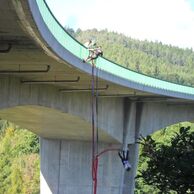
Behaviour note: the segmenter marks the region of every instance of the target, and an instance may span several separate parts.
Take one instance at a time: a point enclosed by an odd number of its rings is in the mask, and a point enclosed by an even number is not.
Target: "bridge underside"
[[[92,186],[90,169],[91,161],[91,65],[84,63],[78,58],[61,46],[56,40],[52,39],[51,44],[45,38],[52,38],[52,35],[47,33],[48,29],[45,27],[44,39],[40,33],[40,29],[32,15],[32,10],[30,10],[29,3],[34,3],[34,11],[36,6],[36,0],[0,0],[0,119],[6,119],[32,131],[41,137],[41,192],[45,194],[53,193],[59,194],[63,193],[70,194],[82,194],[91,193]],[[120,77],[101,71],[104,76],[98,79],[99,95],[99,116],[98,120],[99,128],[100,150],[113,146],[120,148],[122,142],[126,149],[129,144],[130,154],[130,161],[132,165],[132,169],[130,173],[122,171],[122,165],[116,153],[109,153],[103,156],[99,162],[99,176],[101,179],[98,184],[99,193],[114,194],[132,194],[134,189],[134,181],[138,160],[138,146],[135,142],[140,133],[145,136],[171,124],[183,121],[190,121],[194,119],[194,106],[192,101],[185,100],[172,97],[176,93],[179,97],[178,91],[167,97],[169,90],[162,91],[162,95],[157,95],[158,88],[152,88],[153,93],[144,91],[144,84],[140,92],[140,88],[134,86],[135,83],[130,82],[130,87],[125,84],[118,84],[117,80],[119,79],[124,82]],[[54,47],[60,48],[60,54]],[[182,98],[185,93],[180,93]],[[192,95],[187,97],[192,100]],[[40,16],[39,21],[43,21]],[[36,16],[40,13],[36,12]]]
[[[84,120],[78,117],[49,108],[38,106],[18,106],[13,108],[3,109],[0,110],[0,118],[8,120],[12,122],[17,125],[21,126],[22,128],[26,128],[42,137],[47,138],[60,139],[64,139],[90,141],[91,139],[91,124]],[[99,129],[99,137],[100,141],[105,142],[118,142],[109,135],[103,130]]]
[[[88,92],[91,88],[91,76],[78,69],[74,68],[55,54],[41,37],[30,13],[27,1],[23,0],[18,2],[9,0],[0,0],[0,75],[7,74],[11,76],[13,75],[19,77],[21,80],[26,81],[25,84],[38,84],[42,81],[46,84],[54,85],[60,89],[66,89],[62,92]],[[153,97],[162,97],[159,95],[141,91],[134,89],[121,86],[102,79],[99,79],[98,87],[103,89],[99,91],[99,95],[111,97],[127,97],[136,98]],[[27,30],[32,28],[35,34],[33,37]],[[50,68],[48,72],[40,72],[46,70],[49,64]],[[10,50],[7,52],[1,52],[7,50],[10,45]],[[26,73],[22,73],[22,71],[30,71]],[[34,71],[41,71],[39,72],[32,72]],[[88,64],[82,64],[86,66]]]

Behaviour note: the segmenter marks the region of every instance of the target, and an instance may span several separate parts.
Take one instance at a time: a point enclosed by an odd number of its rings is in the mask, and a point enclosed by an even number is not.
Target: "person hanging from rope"
[[[89,52],[89,56],[85,59],[83,59],[84,64],[86,62],[88,62],[92,61],[92,65],[96,66],[95,65],[94,61],[100,56],[103,56],[103,52],[101,46],[99,46],[95,48],[88,48]]]
[[[131,164],[129,162],[129,150],[126,151],[122,150],[124,151],[119,151],[118,154],[126,171],[130,171],[131,167]]]

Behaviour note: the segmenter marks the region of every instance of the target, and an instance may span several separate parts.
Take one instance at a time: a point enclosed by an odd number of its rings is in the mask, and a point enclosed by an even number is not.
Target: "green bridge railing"
[[[194,95],[194,88],[187,86],[177,84],[162,80],[144,75],[128,69],[101,57],[99,57],[96,62],[96,67],[102,70],[110,73],[118,77],[141,84],[145,86],[149,86],[155,88],[182,93]],[[49,8],[45,0],[36,0],[37,4],[38,4],[39,10],[45,23],[50,31],[56,39],[62,46],[73,54],[81,59],[86,58],[88,55],[88,51],[85,47],[66,32],[66,31],[60,24],[56,19]]]

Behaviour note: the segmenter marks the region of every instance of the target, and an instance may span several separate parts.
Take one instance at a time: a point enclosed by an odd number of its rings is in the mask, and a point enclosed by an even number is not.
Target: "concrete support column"
[[[139,154],[139,145],[137,144],[133,144],[129,145],[129,151],[130,149],[129,158],[131,159],[129,159],[132,166],[132,168],[129,174],[128,179],[129,181],[127,183],[129,184],[129,188],[128,192],[123,193],[126,194],[134,194],[135,184],[135,179],[137,171],[138,164]],[[126,179],[124,180],[126,181]]]
[[[139,145],[135,143],[138,137],[139,137],[140,125],[140,121],[142,110],[142,103],[132,102],[131,102],[127,99],[125,99],[124,108],[125,113],[124,114],[124,123],[123,132],[124,130],[123,137],[123,149],[126,149],[128,146],[129,152],[129,161],[132,166],[130,172],[124,172],[123,175],[123,190],[122,194],[134,194],[135,184],[135,178],[137,170],[138,162],[139,149]],[[131,142],[135,142],[132,145]]]
[[[130,145],[129,146],[129,150],[130,150],[129,154],[129,158],[131,159],[129,159],[131,166],[132,164],[132,167],[130,171],[131,172],[128,172],[124,171],[123,176],[123,186],[122,190],[123,189],[121,193],[124,194],[134,194],[135,184],[135,179],[137,170],[138,162],[138,155],[139,145],[137,144],[132,144]]]
[[[134,102],[130,102],[129,99],[126,98],[124,101],[124,106],[123,111],[124,109],[123,128],[123,148],[124,150],[128,149],[128,144],[131,143],[135,142],[136,126],[136,103]]]
[[[41,138],[41,194],[92,194],[92,188],[91,165],[91,143],[84,141],[62,140],[47,139]],[[122,173],[123,167],[117,154],[117,152],[107,152],[99,158],[98,175],[98,194],[119,194],[122,185],[121,184]],[[105,149],[109,147],[120,147],[120,145],[114,144],[104,143],[100,143],[99,151]]]

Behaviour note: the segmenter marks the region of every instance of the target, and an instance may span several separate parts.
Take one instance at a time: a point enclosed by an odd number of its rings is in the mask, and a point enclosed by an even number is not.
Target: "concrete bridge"
[[[92,69],[90,64],[82,63],[82,59],[86,57],[88,52],[82,45],[67,34],[53,16],[44,0],[0,0],[0,119],[6,119],[30,130],[40,136],[41,144],[41,194],[92,194],[91,161],[91,75]],[[132,194],[134,190],[134,181],[138,160],[138,146],[135,142],[140,133],[145,136],[169,125],[184,121],[192,121],[194,117],[194,88],[180,85],[152,78],[126,69],[103,58],[98,58],[94,74],[98,74],[99,84],[99,114],[98,119],[100,150],[111,147],[117,147],[128,146],[130,151],[130,161],[133,167],[130,172],[125,172],[119,159],[117,153],[111,152],[102,156],[99,161],[98,188],[98,194]]]

